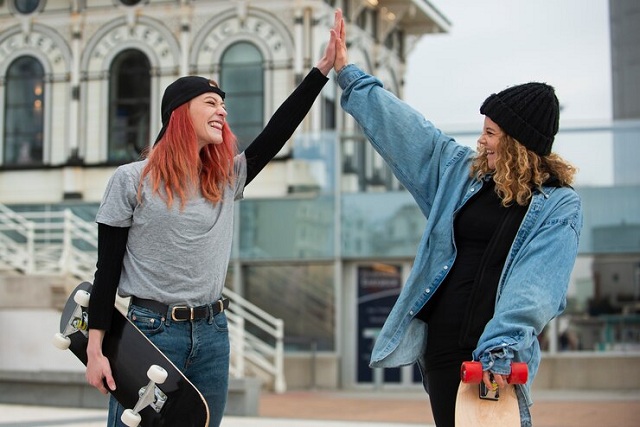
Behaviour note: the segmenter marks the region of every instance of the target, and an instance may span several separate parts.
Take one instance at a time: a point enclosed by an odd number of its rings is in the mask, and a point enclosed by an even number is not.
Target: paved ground
[[[293,391],[280,395],[263,393],[260,403],[260,417],[226,417],[221,427],[399,427],[434,426],[426,397],[421,392],[361,392]],[[533,393],[536,402],[532,409],[535,427],[635,427],[640,425],[640,390],[631,392],[600,392],[548,391]],[[103,427],[106,419],[105,411],[68,408],[10,405],[0,405],[0,427]]]
[[[387,392],[382,393],[318,392],[290,392],[282,395],[268,394],[261,396],[260,413],[263,417],[296,418],[322,420],[343,420],[364,423],[371,426],[374,421],[388,426],[392,423],[403,423],[413,425],[433,425],[433,420],[426,395],[420,392],[406,393]],[[554,391],[534,392],[534,398],[536,402],[531,409],[535,427],[598,427],[602,426],[631,427],[640,426],[640,390],[632,392],[594,392]]]

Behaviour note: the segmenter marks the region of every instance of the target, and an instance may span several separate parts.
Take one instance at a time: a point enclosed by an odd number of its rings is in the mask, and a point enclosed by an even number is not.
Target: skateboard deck
[[[117,389],[111,393],[126,409],[121,420],[128,426],[140,425],[145,427],[176,426],[208,427],[209,423],[209,410],[206,402],[200,392],[162,352],[119,311],[114,307],[112,324],[103,341],[103,353],[109,360]],[[68,299],[62,312],[60,322],[60,332],[54,338],[54,345],[63,349],[69,349],[83,364],[87,363],[86,351],[88,340],[89,293],[91,292],[92,283],[84,282],[76,287]]]
[[[521,423],[517,398],[514,385],[526,383],[527,379],[527,365],[523,363],[512,363],[512,372],[507,381],[507,387],[495,390],[487,390],[482,380],[482,366],[480,362],[464,362],[461,367],[461,380],[456,399],[455,422],[456,427],[498,426],[505,427],[520,427]]]

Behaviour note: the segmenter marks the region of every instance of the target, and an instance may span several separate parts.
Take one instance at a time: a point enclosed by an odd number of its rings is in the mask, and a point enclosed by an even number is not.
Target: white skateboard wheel
[[[54,346],[61,350],[66,350],[70,347],[71,339],[58,332],[54,336],[52,342]]]
[[[159,365],[151,365],[147,372],[147,377],[152,381],[157,384],[163,384],[166,379],[168,375],[167,371]]]
[[[140,424],[141,420],[141,416],[130,409],[126,409],[123,413],[121,417],[122,422],[127,426],[130,427],[136,427]]]
[[[79,290],[75,293],[74,297],[74,301],[78,304],[83,307],[87,307],[89,306],[90,296],[89,292],[83,290]]]

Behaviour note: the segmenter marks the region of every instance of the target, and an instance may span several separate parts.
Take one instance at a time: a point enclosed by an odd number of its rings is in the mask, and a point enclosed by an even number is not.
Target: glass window
[[[337,95],[337,85],[335,79],[330,79],[322,93],[322,130],[335,130],[337,127],[337,119],[336,115],[337,107],[336,103]]]
[[[341,239],[342,255],[347,258],[356,259],[406,257],[410,258],[415,256],[424,229],[426,225],[426,220],[410,194],[404,190],[399,192],[358,193],[344,194],[342,198],[342,228]]]
[[[114,59],[110,69],[109,124],[108,161],[114,163],[126,163],[138,159],[142,151],[149,146],[150,118],[150,64],[147,58],[141,51],[130,49],[122,52]]]
[[[325,130],[336,130],[336,115],[335,113],[336,109],[336,105],[335,100],[324,97],[323,100],[323,124],[322,128]]]
[[[360,28],[364,29],[365,31],[367,28],[367,15],[364,10],[356,17],[355,22],[355,24]]]
[[[342,4],[343,16],[348,17],[352,16],[351,15],[351,2],[349,1],[342,1]]]
[[[14,6],[17,11],[22,14],[28,14],[32,13],[37,10],[40,5],[41,1],[39,0],[14,0]]]
[[[142,2],[140,1],[142,0],[120,0],[120,3],[126,6],[134,6]]]
[[[283,319],[285,327],[285,349],[291,351],[308,351],[316,349],[322,351],[334,351],[335,309],[335,299],[333,283],[333,266],[329,264],[270,264],[268,265],[246,265],[244,269],[245,297],[250,301],[275,317]],[[247,324],[248,332],[255,333],[251,328]]]
[[[6,78],[5,118],[4,141],[4,165],[30,165],[43,163],[44,93],[44,69],[42,65],[36,58],[29,56],[18,57],[9,67]]]
[[[243,200],[240,206],[240,220],[242,225],[239,238],[240,256],[245,259],[260,260],[305,260],[332,259],[334,252],[334,239],[333,226],[335,210],[334,198],[329,195],[314,198],[268,199],[251,199]]]
[[[367,152],[372,149],[368,143],[361,127],[358,125],[351,135],[343,140],[342,145],[342,157],[343,161],[342,168],[343,174],[347,175],[355,182],[350,191],[365,191],[367,182],[366,165]]]
[[[245,42],[239,42],[229,47],[222,56],[220,85],[226,94],[225,102],[227,107],[229,124],[238,139],[239,150],[243,151],[261,131],[264,125],[264,80],[263,57],[259,50],[252,44]]]

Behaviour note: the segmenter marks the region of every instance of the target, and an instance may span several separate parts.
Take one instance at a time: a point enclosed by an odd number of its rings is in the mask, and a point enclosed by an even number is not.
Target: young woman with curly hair
[[[577,255],[582,219],[580,198],[570,185],[576,170],[551,151],[559,120],[559,104],[552,86],[535,82],[516,85],[488,97],[479,110],[485,117],[477,151],[460,144],[437,128],[417,111],[385,89],[380,80],[347,61],[346,31],[342,22],[334,66],[342,89],[341,105],[361,126],[372,145],[386,161],[398,179],[410,193],[427,219],[411,272],[375,343],[371,358],[371,367],[396,367],[418,363],[437,427],[454,426],[456,396],[460,378],[461,363],[470,360],[481,361],[484,382],[489,387],[504,387],[513,361],[528,363],[529,381],[516,387],[522,426],[530,426],[531,385],[539,367],[541,352],[537,337],[548,323],[565,309],[569,279]]]

